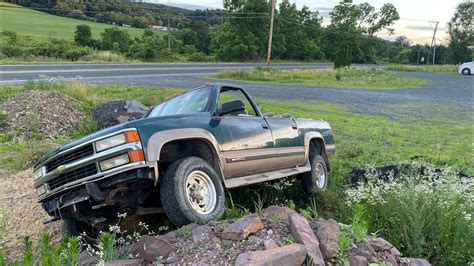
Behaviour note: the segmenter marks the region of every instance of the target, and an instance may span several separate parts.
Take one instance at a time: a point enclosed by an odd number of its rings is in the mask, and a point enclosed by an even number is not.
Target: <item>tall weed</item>
[[[471,216],[474,211],[474,183],[472,178],[462,177],[451,169],[436,170],[431,165],[414,162],[400,174],[396,176],[392,173],[387,180],[381,179],[380,174],[371,167],[366,175],[367,180],[358,186],[347,191],[347,204],[351,205],[360,204],[364,207],[370,231],[378,231],[383,237],[396,246],[407,256],[428,258],[433,263],[443,265],[467,265],[474,257],[474,226]]]

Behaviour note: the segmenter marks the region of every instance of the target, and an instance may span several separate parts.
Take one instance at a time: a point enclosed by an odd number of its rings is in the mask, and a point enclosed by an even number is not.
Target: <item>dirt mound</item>
[[[6,215],[6,219],[2,217],[2,221],[6,221],[5,228],[0,233],[0,248],[8,259],[20,259],[23,249],[23,243],[22,245],[23,236],[28,235],[32,239],[35,250],[42,233],[47,232],[52,236],[52,243],[58,243],[61,239],[61,222],[55,222],[44,226],[43,221],[50,219],[49,215],[45,212],[37,201],[38,199],[33,186],[32,174],[32,170],[30,169],[18,173],[8,178],[0,178],[0,216]]]
[[[56,92],[46,91],[29,91],[22,94],[11,97],[0,107],[5,113],[5,119],[3,123],[6,127],[6,132],[13,134],[21,141],[33,139],[54,139],[61,134],[70,134],[77,130],[82,124],[86,116],[86,114],[80,102],[68,96]]]

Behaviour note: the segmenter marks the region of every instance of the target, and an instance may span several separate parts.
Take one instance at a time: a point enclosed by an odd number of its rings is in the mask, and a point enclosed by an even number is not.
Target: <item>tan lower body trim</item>
[[[327,158],[334,156],[336,152],[336,146],[333,144],[329,145],[326,145],[325,149],[326,153],[326,155],[329,157]]]

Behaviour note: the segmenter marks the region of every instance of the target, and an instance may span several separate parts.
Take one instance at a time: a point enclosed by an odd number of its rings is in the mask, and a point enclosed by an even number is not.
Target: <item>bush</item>
[[[195,62],[199,62],[208,61],[207,55],[201,52],[193,52],[188,58],[189,61]]]
[[[471,218],[474,208],[474,183],[471,178],[461,177],[454,171],[450,169],[436,170],[430,165],[414,162],[409,167],[401,168],[401,173],[396,176],[392,173],[385,181],[375,169],[368,169],[366,176],[367,180],[358,186],[347,191],[347,205],[362,204],[366,212],[370,230],[379,234],[400,249],[405,256],[429,258],[432,263],[442,265],[467,265],[473,259],[474,243],[474,225]]]
[[[102,49],[106,50],[110,50],[122,52],[123,53],[128,51],[130,46],[131,40],[129,35],[126,31],[122,30],[117,27],[113,27],[115,28],[108,28],[104,30],[105,31],[101,33],[101,41]]]
[[[78,25],[77,24],[76,29],[74,36],[74,40],[77,45],[82,46],[91,46],[93,43],[92,35],[90,26],[86,25]]]

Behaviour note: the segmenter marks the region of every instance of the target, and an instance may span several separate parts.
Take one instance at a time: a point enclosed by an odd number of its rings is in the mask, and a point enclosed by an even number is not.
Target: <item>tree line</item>
[[[391,4],[387,3],[377,10],[368,3],[355,4],[350,0],[343,0],[336,5],[330,14],[330,24],[323,27],[322,18],[317,11],[312,11],[307,7],[300,8],[286,0],[279,2],[275,17],[272,51],[272,58],[286,60],[322,60],[335,62],[336,67],[345,66],[355,63],[383,63],[426,64],[433,51],[429,45],[411,44],[409,39],[400,35],[393,41],[384,40],[375,35],[381,31],[393,32],[392,26],[400,18],[397,9]],[[238,61],[261,60],[266,57],[268,38],[270,3],[265,0],[232,0],[223,2],[227,16],[222,24],[213,25],[207,21],[199,20],[191,20],[182,28],[169,34],[159,34],[147,28],[140,37],[131,38],[126,31],[117,27],[106,29],[99,39],[93,39],[89,26],[79,24],[75,33],[75,44],[80,47],[87,47],[92,49],[113,51],[134,59],[146,61],[172,61],[176,56],[184,55],[195,61],[214,59],[220,61]],[[473,28],[474,2],[463,2],[457,7],[456,12],[448,24],[449,44],[436,46],[436,64],[458,63],[472,60],[473,50],[468,48],[474,44]]]

